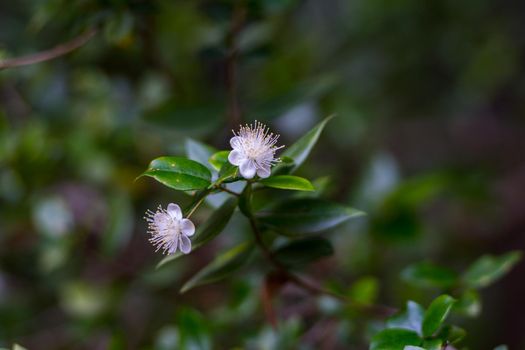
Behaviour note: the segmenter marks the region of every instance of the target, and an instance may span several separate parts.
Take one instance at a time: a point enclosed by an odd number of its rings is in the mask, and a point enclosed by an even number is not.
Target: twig
[[[238,197],[240,196],[240,194],[231,190],[228,189],[228,188],[221,186],[216,187],[220,190],[228,193]]]
[[[242,4],[237,3],[234,10],[230,30],[227,36],[226,41],[228,46],[229,52],[226,62],[226,83],[228,91],[228,97],[229,101],[228,106],[228,114],[230,126],[234,128],[238,126],[241,122],[242,118],[238,95],[238,66],[239,50],[237,46],[237,41],[245,19],[246,14],[246,10]]]
[[[388,306],[378,305],[358,304],[344,296],[325,289],[320,286],[294,274],[289,271],[276,259],[272,253],[264,243],[260,232],[257,226],[257,222],[253,216],[249,217],[250,224],[254,234],[257,245],[259,246],[265,257],[274,267],[291,281],[291,282],[315,295],[327,295],[339,300],[347,304],[351,304],[353,307],[377,317],[382,318],[388,317],[395,313],[397,310]]]
[[[68,42],[59,45],[47,50],[24,56],[4,60],[0,60],[0,70],[10,68],[34,64],[54,59],[64,55],[84,45],[97,33],[97,29],[92,28]]]

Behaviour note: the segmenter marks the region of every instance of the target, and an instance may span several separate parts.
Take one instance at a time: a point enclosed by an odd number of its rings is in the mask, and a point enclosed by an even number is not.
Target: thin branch
[[[226,83],[228,91],[228,115],[230,126],[234,128],[240,124],[242,120],[241,110],[238,95],[238,66],[239,50],[237,45],[238,37],[241,31],[246,15],[246,10],[240,2],[236,4],[232,18],[232,22],[226,40],[229,52],[226,62]]]
[[[294,274],[289,271],[276,259],[272,253],[264,243],[262,237],[260,230],[259,230],[255,219],[252,215],[249,219],[251,227],[253,231],[257,245],[259,246],[265,257],[274,267],[291,281],[291,282],[315,295],[327,295],[339,300],[347,304],[351,304],[353,307],[377,317],[384,318],[390,316],[398,310],[387,306],[379,305],[358,304],[344,296],[323,288],[320,286],[308,280]]]
[[[34,64],[54,59],[67,54],[72,51],[84,45],[97,33],[97,29],[92,28],[68,42],[59,45],[47,50],[24,56],[4,60],[0,60],[0,70],[10,68]]]
[[[216,187],[220,190],[228,193],[238,197],[240,196],[240,194],[231,190],[228,189],[228,188],[221,186]]]

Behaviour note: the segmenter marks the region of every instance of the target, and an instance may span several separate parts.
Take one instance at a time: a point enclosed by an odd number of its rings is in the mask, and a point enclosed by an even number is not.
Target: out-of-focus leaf
[[[332,255],[334,251],[330,242],[325,239],[316,237],[293,241],[275,250],[274,257],[282,264],[287,267],[299,267],[307,264],[324,257]]]
[[[418,346],[414,346],[408,345],[404,347],[403,350],[428,350],[426,349]]]
[[[212,154],[218,151],[210,146],[203,143],[190,138],[188,138],[185,143],[186,154],[188,158],[195,161],[207,166],[211,170],[213,170],[213,167],[209,165],[208,160]]]
[[[201,270],[182,286],[180,292],[184,293],[193,288],[198,286],[215,282],[225,278],[242,267],[246,262],[250,256],[253,250],[253,244],[250,242],[244,242],[225,252],[216,257],[213,261]]]
[[[349,295],[352,300],[358,303],[363,304],[370,304],[374,302],[377,298],[379,291],[379,283],[377,279],[373,277],[363,277],[353,283],[349,291]]]
[[[493,349],[496,350],[508,350],[508,347],[505,345],[500,345],[495,348]]]
[[[203,189],[208,187],[211,183],[211,174],[210,170],[198,162],[181,157],[171,157],[165,156],[153,160],[146,171],[140,176],[148,176],[171,188],[182,191]]]
[[[467,316],[471,317],[475,317],[479,316],[482,307],[481,302],[480,296],[476,290],[466,290],[460,297],[457,302],[454,306],[453,310]]]
[[[187,308],[183,308],[177,313],[176,322],[179,333],[179,345],[174,348],[181,349],[210,350],[212,349],[211,336],[211,328],[208,319],[195,310]]]
[[[434,288],[440,288],[444,289],[449,288],[457,282],[458,276],[455,272],[446,268],[438,266],[430,262],[420,262],[407,267],[403,270],[402,275],[403,279],[415,286],[429,287]]]
[[[319,138],[321,133],[328,122],[333,117],[331,116],[322,121],[311,130],[283,152],[281,156],[286,157],[293,159],[294,163],[290,170],[291,173],[296,170],[303,163],[310,153]],[[275,167],[274,173],[279,174],[280,167],[284,167],[286,165],[280,164]]]
[[[430,340],[425,340],[423,344],[423,348],[427,350],[442,350],[442,347],[443,343],[441,339],[432,339]]]
[[[237,198],[230,198],[211,214],[209,218],[200,225],[197,226],[195,237],[192,241],[192,251],[194,251],[206,243],[214,238],[222,232],[228,223],[235,210],[237,203]],[[184,254],[179,251],[174,254],[167,256],[158,263],[157,268],[184,255]]]
[[[411,301],[408,301],[405,310],[391,317],[387,321],[387,328],[396,328],[407,329],[415,332],[421,335],[422,333],[422,324],[425,312],[424,308],[415,302]]]
[[[370,350],[404,350],[406,346],[419,346],[422,341],[416,332],[405,329],[390,328],[382,331],[377,334],[372,338],[370,346]]]
[[[443,341],[447,341],[451,344],[455,344],[461,341],[466,335],[466,331],[463,329],[459,327],[451,325],[446,325],[438,332],[437,337]]]
[[[449,313],[453,305],[457,301],[449,295],[441,295],[432,302],[425,313],[423,320],[422,327],[422,331],[424,336],[432,336],[439,328],[445,320]]]
[[[463,275],[463,279],[464,283],[473,288],[480,288],[485,287],[504,275],[521,259],[522,253],[518,251],[513,251],[500,256],[485,255],[480,258],[471,265]]]
[[[309,180],[301,177],[289,175],[276,175],[260,180],[259,182],[268,187],[276,188],[281,189],[295,190],[304,191],[311,191],[315,190],[315,189]]]
[[[334,227],[343,222],[353,218],[364,216],[363,212],[349,207],[319,199],[311,198],[301,198],[285,200],[268,209],[262,210],[256,214],[260,221],[280,233],[291,236],[298,236],[323,231]]]
[[[231,151],[224,150],[226,151],[219,151],[212,154],[208,159],[208,161],[215,170],[220,171],[223,165],[227,163],[228,161],[228,156],[230,152]]]
[[[110,214],[108,220],[107,227],[103,236],[103,250],[105,254],[115,254],[121,247],[125,246],[129,239],[132,232],[133,224],[133,209],[130,202],[130,199],[126,193],[116,193],[110,197],[109,204]]]

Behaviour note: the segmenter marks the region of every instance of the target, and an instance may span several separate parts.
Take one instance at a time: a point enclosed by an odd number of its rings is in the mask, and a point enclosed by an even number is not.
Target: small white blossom
[[[170,203],[165,211],[160,205],[155,213],[150,210],[146,211],[146,217],[143,218],[148,222],[148,233],[152,235],[149,241],[156,247],[156,251],[162,250],[164,254],[173,254],[179,249],[182,253],[187,254],[191,251],[191,242],[188,237],[193,235],[195,231],[195,225],[188,219],[183,218],[181,208],[176,204]]]
[[[255,121],[255,124],[241,126],[238,133],[233,132],[235,136],[230,139],[230,144],[233,149],[229,154],[228,159],[231,164],[238,166],[241,174],[244,178],[249,179],[253,178],[256,174],[262,178],[270,177],[271,171],[271,166],[280,161],[278,158],[275,158],[275,151],[285,146],[275,146],[280,135],[275,135],[262,123]]]

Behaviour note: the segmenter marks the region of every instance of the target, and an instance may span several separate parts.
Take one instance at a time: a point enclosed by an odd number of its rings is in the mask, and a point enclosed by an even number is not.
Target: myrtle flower
[[[255,124],[241,126],[238,134],[233,130],[234,136],[230,139],[230,144],[233,149],[229,154],[228,159],[230,163],[239,167],[240,173],[244,178],[249,179],[253,178],[256,174],[262,178],[269,177],[271,172],[271,166],[280,161],[278,158],[275,158],[275,151],[285,146],[275,146],[280,135],[275,135],[262,123],[255,121]]]
[[[188,237],[193,235],[195,231],[194,224],[188,219],[183,218],[181,208],[176,204],[170,203],[165,211],[160,205],[155,213],[150,210],[146,211],[146,217],[143,218],[148,222],[148,233],[152,235],[149,241],[156,247],[156,251],[162,250],[164,254],[174,254],[178,248],[182,253],[187,254],[191,251],[191,242]]]

